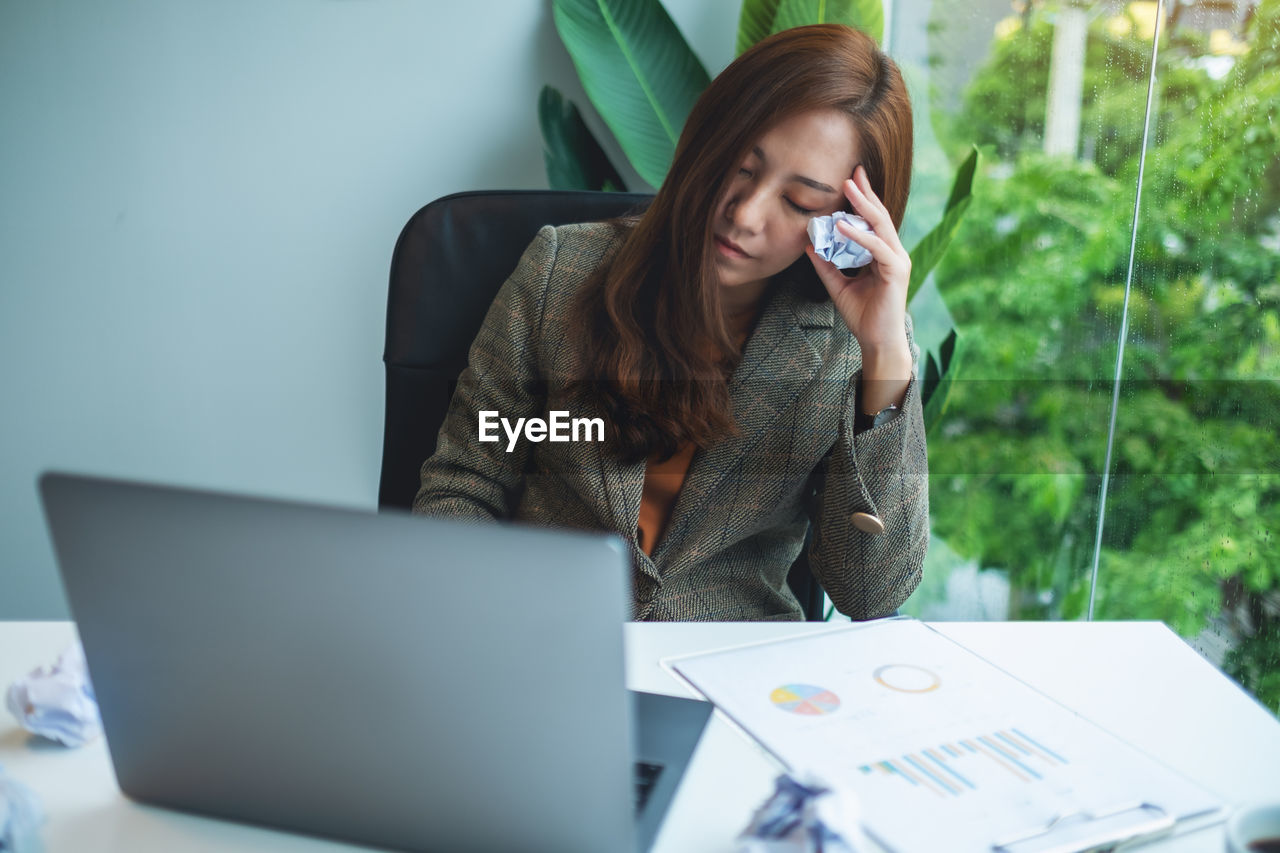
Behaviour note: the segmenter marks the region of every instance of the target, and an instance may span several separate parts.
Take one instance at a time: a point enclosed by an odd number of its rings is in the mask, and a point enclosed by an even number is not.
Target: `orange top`
[[[686,443],[669,459],[663,462],[655,462],[652,457],[647,461],[638,521],[637,542],[645,554],[651,555],[668,522],[671,510],[686,477],[696,446],[692,443]]]
[[[687,475],[696,447],[693,443],[685,443],[671,458],[664,461],[657,461],[651,457],[647,462],[638,519],[637,540],[642,552],[651,556],[669,521],[671,512]],[[740,351],[748,336],[757,315],[754,311],[729,320],[730,330]]]

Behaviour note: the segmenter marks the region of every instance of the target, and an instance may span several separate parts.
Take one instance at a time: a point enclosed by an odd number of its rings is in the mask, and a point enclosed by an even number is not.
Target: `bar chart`
[[[994,778],[1031,783],[1044,780],[1051,769],[1069,764],[1068,760],[1037,737],[1033,737],[1019,728],[1011,728],[927,746],[917,750],[861,765],[858,770],[863,777],[883,779],[887,784],[907,785],[940,797],[954,797],[977,791]]]

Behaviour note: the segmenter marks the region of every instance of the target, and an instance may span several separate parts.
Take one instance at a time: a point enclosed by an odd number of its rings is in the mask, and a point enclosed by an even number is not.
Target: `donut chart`
[[[942,683],[940,676],[925,668],[910,664],[889,664],[877,668],[873,674],[874,680],[884,687],[897,692],[917,694],[930,692],[939,688]]]
[[[825,688],[813,685],[801,684],[787,684],[776,688],[770,693],[770,701],[780,710],[799,715],[818,716],[829,714],[840,708],[840,700],[836,694]]]

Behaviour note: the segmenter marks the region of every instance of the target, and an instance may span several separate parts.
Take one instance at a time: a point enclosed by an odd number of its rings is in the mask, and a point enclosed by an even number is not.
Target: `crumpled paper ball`
[[[0,851],[7,853],[38,853],[43,848],[37,830],[44,819],[43,810],[37,797],[29,788],[6,774],[0,765]]]
[[[871,848],[861,830],[860,821],[861,810],[857,798],[852,792],[839,790],[811,776],[797,778],[784,774],[776,778],[774,793],[757,810],[748,826],[738,838],[737,853],[863,853]]]
[[[82,647],[78,641],[63,652],[52,667],[40,667],[13,682],[6,693],[6,705],[25,730],[71,747],[79,746],[101,735],[101,723],[98,706],[88,674]]]
[[[837,211],[830,215],[811,218],[806,229],[817,255],[841,269],[853,269],[865,266],[871,263],[873,259],[870,251],[854,242],[836,228],[836,222],[843,221],[864,232],[874,231],[864,219],[858,215],[842,211]]]

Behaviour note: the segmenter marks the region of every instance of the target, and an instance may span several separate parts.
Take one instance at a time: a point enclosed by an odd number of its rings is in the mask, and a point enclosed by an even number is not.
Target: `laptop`
[[[68,600],[79,629],[119,786],[130,798],[155,805],[393,849],[448,851],[620,851],[649,849],[708,717],[708,703],[626,691],[622,624],[627,619],[629,566],[623,544],[614,536],[357,511],[50,472],[38,484]]]

